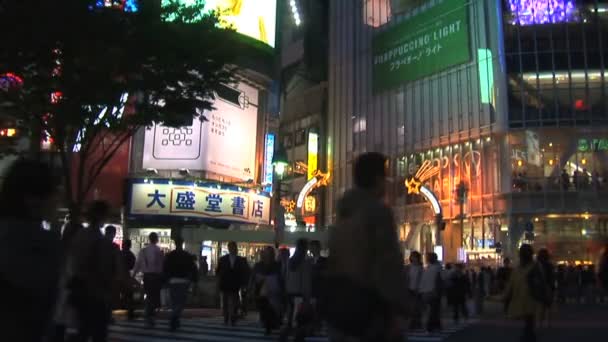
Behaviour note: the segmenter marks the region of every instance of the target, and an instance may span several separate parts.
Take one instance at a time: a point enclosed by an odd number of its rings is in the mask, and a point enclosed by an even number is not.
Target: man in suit
[[[236,242],[232,241],[228,245],[229,254],[220,258],[216,272],[219,282],[219,288],[222,295],[222,305],[225,325],[229,323],[234,326],[236,324],[239,293],[240,289],[246,286],[248,282],[249,266],[245,258],[238,256],[238,250]]]

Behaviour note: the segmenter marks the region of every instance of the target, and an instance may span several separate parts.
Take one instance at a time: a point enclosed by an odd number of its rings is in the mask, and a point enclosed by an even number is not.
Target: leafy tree
[[[217,28],[220,20],[216,12],[203,12],[204,0],[190,1],[188,7],[175,0],[151,1],[139,1],[139,10],[134,12],[125,9],[125,0],[114,0],[110,7],[103,6],[108,1],[90,0],[0,0],[0,33],[3,46],[0,50],[0,74],[10,72],[20,76],[24,80],[18,91],[2,92],[3,102],[11,104],[11,114],[24,122],[33,134],[33,147],[38,148],[40,139],[47,138],[52,140],[64,181],[67,205],[76,220],[80,217],[81,207],[96,178],[122,145],[139,129],[155,122],[173,126],[178,126],[197,118],[204,121],[203,112],[213,108],[213,91],[219,84],[229,82],[235,70],[230,64],[237,55],[231,30]]]

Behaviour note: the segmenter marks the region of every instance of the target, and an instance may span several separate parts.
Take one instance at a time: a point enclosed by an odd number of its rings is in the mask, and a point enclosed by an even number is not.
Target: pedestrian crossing
[[[118,321],[110,327],[110,342],[165,342],[174,341],[197,342],[201,341],[212,342],[277,341],[278,331],[270,336],[264,336],[264,332],[255,319],[249,318],[241,321],[235,326],[225,326],[221,317],[201,318],[182,319],[181,328],[176,332],[169,332],[168,320],[158,320],[155,327],[151,329],[145,327],[143,320],[129,321]],[[467,324],[448,325],[438,334],[428,334],[422,331],[407,331],[407,341],[422,342],[437,342],[444,341],[447,337],[476,322],[471,320]],[[324,331],[321,336],[307,337],[305,341],[314,342],[330,342]]]

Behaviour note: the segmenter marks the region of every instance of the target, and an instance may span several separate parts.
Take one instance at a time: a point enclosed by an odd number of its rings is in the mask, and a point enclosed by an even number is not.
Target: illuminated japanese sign
[[[327,186],[329,184],[330,174],[328,173],[323,173],[317,170],[313,173],[313,178],[306,183],[300,192],[297,199],[296,204],[297,208],[301,210],[303,208],[306,197],[316,188],[323,186]]]
[[[576,9],[574,0],[508,0],[509,8],[513,16],[511,23],[524,26],[525,25],[545,24],[554,23],[560,23],[576,21]]]
[[[263,184],[273,184],[273,167],[272,160],[274,155],[275,141],[275,135],[269,132],[266,136],[265,146],[264,169],[264,173]]]
[[[310,132],[308,136],[308,150],[307,173],[307,179],[309,180],[314,177],[314,172],[317,171],[318,165],[318,134],[316,133]]]
[[[257,224],[268,224],[270,220],[270,197],[263,194],[259,194],[252,190],[243,191],[224,189],[220,185],[208,184],[197,184],[182,182],[178,184],[172,184],[166,180],[151,180],[147,182],[132,184],[130,206],[130,214],[137,215],[178,216],[183,217],[216,219]]]

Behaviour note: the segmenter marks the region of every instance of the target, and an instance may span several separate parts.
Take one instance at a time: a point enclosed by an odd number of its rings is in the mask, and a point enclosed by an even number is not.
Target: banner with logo
[[[258,90],[244,83],[240,83],[234,87],[222,86],[216,93],[216,99],[212,105],[216,108],[211,111],[205,111],[204,115],[207,120],[203,122],[195,118],[190,125],[176,128],[156,125],[146,129],[143,156],[143,168],[153,168],[161,170],[175,170],[183,168],[193,170],[202,170],[247,181],[255,178],[258,101]]]
[[[156,179],[147,182],[131,184],[130,215],[151,215],[187,217],[205,219],[204,218],[258,224],[270,224],[270,197],[260,194],[253,190],[240,191],[228,189],[222,189],[220,185],[209,184],[201,185],[175,184],[165,181],[161,184]]]
[[[390,27],[376,35],[373,39],[373,88],[375,92],[392,88],[406,82],[415,80],[432,75],[448,68],[470,61],[468,5],[468,0],[445,0],[424,11]]]

